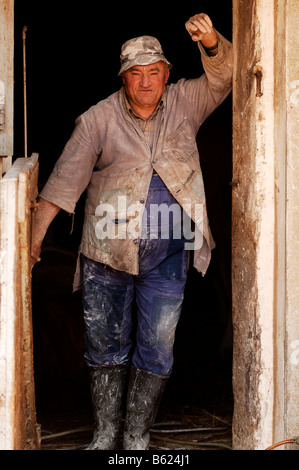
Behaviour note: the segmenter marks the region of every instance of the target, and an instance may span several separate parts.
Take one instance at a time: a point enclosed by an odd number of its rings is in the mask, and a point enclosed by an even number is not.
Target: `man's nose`
[[[150,86],[150,80],[148,75],[146,74],[142,74],[141,80],[140,83],[141,86],[145,87],[145,88]]]

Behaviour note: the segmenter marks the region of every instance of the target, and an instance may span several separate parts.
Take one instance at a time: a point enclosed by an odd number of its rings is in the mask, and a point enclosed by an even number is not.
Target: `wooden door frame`
[[[273,444],[298,435],[299,380],[298,365],[299,361],[298,290],[298,238],[299,226],[297,213],[298,201],[299,169],[297,152],[298,146],[298,132],[294,131],[299,119],[299,80],[295,80],[298,69],[298,53],[299,41],[295,26],[298,22],[299,14],[291,0],[283,2],[254,0],[243,2],[233,0],[234,79],[233,84],[233,174],[232,221],[232,293],[234,340],[233,380],[234,398],[233,449],[254,450],[264,449]]]

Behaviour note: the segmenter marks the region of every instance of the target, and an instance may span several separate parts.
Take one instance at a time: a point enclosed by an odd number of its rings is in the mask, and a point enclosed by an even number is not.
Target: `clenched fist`
[[[216,45],[218,39],[216,34],[211,20],[207,14],[202,13],[191,17],[185,25],[187,30],[189,33],[193,41],[201,41],[204,46],[209,48]]]

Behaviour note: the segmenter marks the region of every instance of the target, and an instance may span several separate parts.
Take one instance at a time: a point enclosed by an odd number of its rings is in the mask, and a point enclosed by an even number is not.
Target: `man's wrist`
[[[214,51],[212,50],[218,49],[218,40],[215,44],[215,45],[208,47],[203,45],[204,48],[208,51]]]
[[[201,41],[202,46],[207,54],[210,56],[212,56],[217,55],[218,51],[218,39],[217,42],[212,46],[205,46]]]
[[[213,27],[213,30],[209,33],[205,34],[203,38],[200,40],[201,44],[205,50],[208,55],[216,55],[217,53],[219,39],[217,33]]]

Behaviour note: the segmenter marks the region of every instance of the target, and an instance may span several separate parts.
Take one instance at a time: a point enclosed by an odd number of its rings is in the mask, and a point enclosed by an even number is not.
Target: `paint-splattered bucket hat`
[[[160,42],[155,38],[151,36],[142,36],[129,40],[122,45],[120,58],[121,64],[121,68],[119,74],[120,75],[127,70],[132,67],[136,65],[149,65],[161,61],[165,62],[171,68],[172,66],[167,60],[164,55]]]

